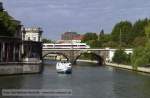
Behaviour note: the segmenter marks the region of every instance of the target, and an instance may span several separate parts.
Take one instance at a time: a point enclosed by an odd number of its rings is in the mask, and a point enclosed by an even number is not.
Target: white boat
[[[60,73],[67,73],[68,74],[72,72],[72,67],[70,62],[57,62],[56,67],[57,72]]]

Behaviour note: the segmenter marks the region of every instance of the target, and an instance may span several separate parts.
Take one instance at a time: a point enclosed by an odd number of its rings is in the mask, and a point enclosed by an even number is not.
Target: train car
[[[78,49],[86,49],[91,47],[85,43],[63,43],[59,44],[49,43],[44,43],[43,45],[43,49],[73,49],[71,48]]]

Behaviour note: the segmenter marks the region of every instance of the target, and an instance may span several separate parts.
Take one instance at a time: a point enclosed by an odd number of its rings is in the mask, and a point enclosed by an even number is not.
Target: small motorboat
[[[57,72],[60,73],[64,73],[68,74],[72,73],[72,67],[70,62],[57,62],[56,67]]]

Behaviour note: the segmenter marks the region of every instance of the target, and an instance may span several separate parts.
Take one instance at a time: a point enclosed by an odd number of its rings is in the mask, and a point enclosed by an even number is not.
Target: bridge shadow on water
[[[75,66],[84,66],[82,67],[87,66],[92,67],[105,66],[100,64],[100,63],[97,62],[99,61],[90,61],[92,62],[86,61],[76,61],[76,64],[72,64],[73,68]],[[59,60],[49,60],[47,59],[46,61],[46,59],[42,62],[44,62],[43,66],[55,66],[56,64]]]

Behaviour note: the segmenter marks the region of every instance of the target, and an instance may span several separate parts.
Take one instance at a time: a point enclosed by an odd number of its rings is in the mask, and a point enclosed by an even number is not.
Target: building
[[[24,61],[29,61],[27,62],[33,61],[37,61],[41,59],[42,59],[42,51],[41,53],[42,49],[42,28],[38,27],[33,27],[29,28],[22,28],[22,32],[23,36],[22,34],[23,45],[23,49],[24,51],[22,57],[23,55]]]
[[[23,28],[23,32],[24,36],[23,34],[23,39],[26,41],[30,41],[41,42],[42,40],[42,32],[43,32],[41,28],[37,27],[34,27],[30,28]]]
[[[83,36],[84,35],[81,35],[75,32],[65,32],[65,33],[61,35],[61,40],[82,40]]]
[[[16,27],[16,29],[13,33],[12,31],[12,35],[7,35],[7,32],[3,31],[0,31],[0,75],[14,74],[31,73],[37,73],[41,71],[42,61],[42,45],[41,38],[42,32],[41,28],[26,29],[22,29],[23,26],[20,21],[19,21],[15,19],[11,16],[9,16],[11,21],[11,22],[15,23]],[[0,11],[2,11],[6,13],[7,16],[7,12],[3,10],[3,6],[1,1],[0,3]],[[31,30],[33,34],[30,35],[31,31],[30,33]],[[26,36],[29,35],[31,36]],[[30,37],[32,38],[29,38]],[[28,40],[29,39],[31,40]]]
[[[15,33],[11,36],[5,36],[5,34],[1,32],[0,33],[1,37],[0,35],[0,62],[18,62],[22,60],[21,55],[22,51],[21,46],[22,48],[22,42],[21,35],[22,37],[21,30],[21,26],[22,26],[20,21],[15,19],[11,16],[9,16],[11,21],[12,21],[17,24],[16,32],[13,32]],[[4,3],[0,2],[0,10],[1,12],[5,12],[7,15],[7,13],[3,8],[3,4]]]

